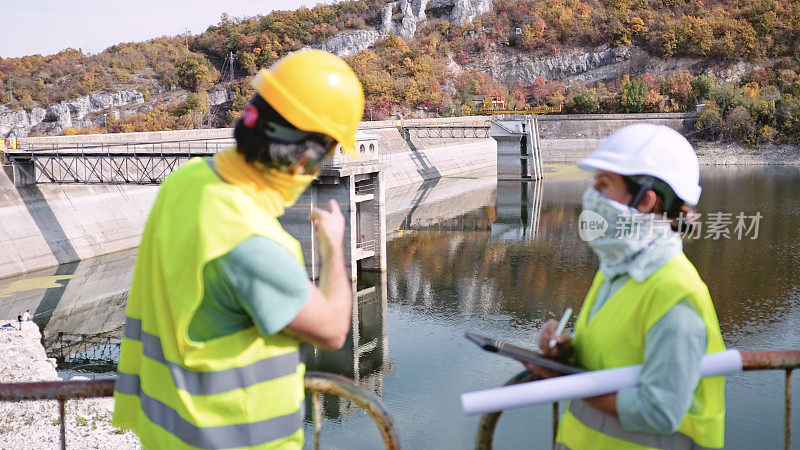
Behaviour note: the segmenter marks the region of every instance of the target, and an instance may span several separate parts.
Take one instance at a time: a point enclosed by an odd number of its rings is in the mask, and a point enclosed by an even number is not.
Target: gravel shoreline
[[[800,165],[800,146],[794,145],[766,145],[753,149],[734,143],[708,142],[699,142],[694,145],[701,165]]]
[[[58,401],[0,402],[0,449],[59,449],[59,430]],[[113,427],[110,422],[114,405],[112,397],[99,399],[74,400],[66,402],[66,438],[67,448],[78,449],[108,449],[121,450],[142,448],[134,433]],[[3,350],[0,354],[0,383],[11,383],[60,380],[55,370],[56,360],[47,357],[41,343],[41,334],[34,322],[24,322],[20,331],[16,320],[1,320],[0,324],[11,323],[13,328],[0,328],[0,346]]]

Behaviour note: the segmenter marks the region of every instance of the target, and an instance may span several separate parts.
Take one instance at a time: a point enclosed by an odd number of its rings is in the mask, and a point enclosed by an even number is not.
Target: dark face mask
[[[337,144],[336,140],[324,134],[285,127],[281,125],[270,122],[265,129],[264,133],[270,138],[269,150],[272,161],[291,161],[304,162],[306,167],[305,173],[314,173],[319,171],[324,161],[333,154]],[[277,168],[283,170],[288,170],[292,164],[285,164]]]

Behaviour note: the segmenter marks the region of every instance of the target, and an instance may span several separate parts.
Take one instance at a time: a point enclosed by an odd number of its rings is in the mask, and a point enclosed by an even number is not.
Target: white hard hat
[[[701,191],[699,184],[699,163],[692,145],[678,132],[667,126],[644,123],[638,123],[621,128],[603,141],[593,153],[578,163],[578,167],[590,171],[603,170],[627,176],[647,175],[660,179],[668,185],[682,201],[692,206],[697,205]]]

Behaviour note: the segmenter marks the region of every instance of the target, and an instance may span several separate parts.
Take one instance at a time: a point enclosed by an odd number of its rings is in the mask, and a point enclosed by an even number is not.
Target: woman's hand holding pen
[[[572,339],[570,334],[561,332],[560,334],[557,334],[558,323],[554,320],[549,320],[541,329],[537,338],[537,345],[542,352],[547,356],[560,359],[570,357],[572,352]],[[550,341],[555,339],[555,346],[550,347]]]
[[[564,359],[570,357],[573,351],[571,334],[565,333],[556,334],[558,323],[554,320],[549,320],[541,329],[537,338],[537,344],[540,350],[547,356],[559,359]],[[561,374],[557,372],[528,363],[523,362],[523,365],[529,370],[544,378],[550,378]],[[551,339],[555,339],[555,346],[551,347],[549,344]]]

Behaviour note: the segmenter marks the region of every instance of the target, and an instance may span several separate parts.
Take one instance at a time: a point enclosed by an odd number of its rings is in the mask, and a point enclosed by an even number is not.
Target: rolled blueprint
[[[587,372],[477,391],[461,394],[462,410],[468,415],[482,414],[538,404],[564,400],[584,398],[613,393],[637,385],[641,369],[640,365]],[[732,349],[723,352],[705,355],[701,364],[701,377],[719,376],[742,371],[742,357],[738,350]]]

